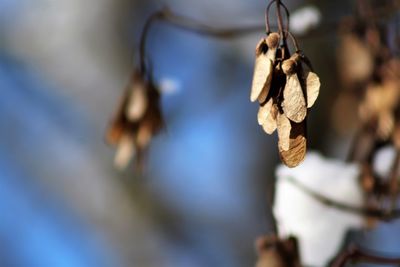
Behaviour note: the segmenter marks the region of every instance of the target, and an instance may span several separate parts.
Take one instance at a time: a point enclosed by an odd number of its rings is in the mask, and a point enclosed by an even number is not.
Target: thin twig
[[[265,25],[261,25],[255,24],[253,25],[233,27],[222,29],[209,26],[187,17],[173,13],[170,9],[165,8],[150,15],[146,22],[141,35],[140,44],[140,64],[142,72],[146,70],[147,44],[148,35],[152,26],[157,22],[162,22],[167,23],[177,28],[197,34],[222,39],[228,39],[242,37],[245,35],[264,31]],[[325,27],[320,27],[319,29],[315,29],[301,35],[300,38],[312,38],[317,36],[321,36],[334,33],[338,24],[336,23],[331,23],[325,24]],[[281,3],[282,6],[285,10],[289,20],[288,9]],[[289,29],[289,25],[287,25],[285,32]],[[266,29],[270,29],[269,24]]]
[[[391,203],[390,210],[394,210],[397,205],[397,203],[399,192],[399,183],[398,185],[400,170],[400,151],[396,151],[396,155],[393,164],[391,172],[390,183],[390,191]]]
[[[285,177],[286,180],[308,195],[324,205],[340,210],[348,212],[362,216],[367,217],[378,219],[384,221],[391,221],[397,218],[400,218],[400,209],[395,209],[389,212],[378,209],[370,208],[355,207],[335,200],[329,198],[321,194],[310,189],[300,182],[290,177]]]
[[[245,35],[263,31],[266,26],[267,26],[267,33],[271,28],[267,19],[268,24],[266,25],[258,25],[258,24],[239,27],[235,27],[223,29],[216,28],[205,25],[197,21],[187,17],[173,13],[170,9],[165,8],[150,15],[145,24],[140,41],[140,60],[141,70],[145,72],[146,66],[146,44],[148,35],[153,24],[158,21],[163,21],[181,29],[202,35],[204,35],[224,39],[240,37]],[[301,35],[298,37],[304,39],[327,35],[335,33],[339,23],[334,22],[332,23],[326,23],[318,28]],[[392,14],[400,7],[400,3],[396,2],[393,6],[386,6],[376,10],[376,14],[380,14],[380,16],[387,14]],[[285,9],[288,17],[287,20],[289,20],[289,13],[286,7],[280,1],[276,1]],[[286,30],[287,32],[289,29],[289,23]]]
[[[354,245],[352,245],[347,249],[339,254],[336,258],[331,265],[331,267],[344,267],[348,261],[359,262],[363,262],[376,264],[391,265],[400,265],[400,258],[388,257],[379,256],[375,253],[369,251],[363,250]]]

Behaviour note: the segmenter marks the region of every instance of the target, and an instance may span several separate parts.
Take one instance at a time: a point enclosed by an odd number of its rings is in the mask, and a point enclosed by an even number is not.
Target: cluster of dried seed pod
[[[301,265],[297,239],[293,237],[283,240],[279,239],[276,235],[267,236],[259,237],[256,242],[256,247],[258,255],[258,260],[255,267],[301,267]]]
[[[342,112],[353,113],[357,113],[357,117],[353,119],[360,119],[357,126],[360,128],[368,129],[375,137],[381,141],[388,141],[392,136],[397,121],[396,114],[400,106],[400,77],[400,60],[392,56],[387,45],[382,40],[380,30],[375,26],[368,24],[364,27],[360,27],[355,21],[347,20],[343,22],[342,28],[341,43],[338,50],[338,55],[339,73],[342,84],[345,90],[339,97],[337,103],[350,102],[345,99],[352,99],[354,104],[343,109],[336,109],[336,118],[342,118]],[[356,125],[355,121],[347,124]],[[339,119],[338,122],[343,122],[345,119]],[[349,111],[354,108],[359,109],[354,111]]]
[[[306,118],[308,113],[308,109],[313,106],[318,97],[320,89],[320,81],[318,76],[313,72],[308,60],[300,51],[295,52],[292,56],[289,56],[289,50],[286,45],[280,46],[281,36],[279,33],[270,33],[267,37],[262,39],[257,46],[256,51],[256,60],[253,81],[250,98],[252,102],[258,101],[260,105],[258,116],[258,122],[267,134],[271,134],[277,130],[279,139],[278,145],[281,158],[284,164],[290,167],[296,167],[304,160],[307,148],[306,125]]]
[[[133,75],[128,85],[109,128],[106,137],[108,142],[113,145],[117,146],[117,152],[115,158],[115,164],[118,168],[123,169],[127,167],[133,157],[137,158],[136,159],[139,166],[142,161],[143,156],[153,136],[157,134],[162,129],[164,124],[160,107],[160,95],[158,90],[153,83],[144,77],[141,73],[137,71]]]

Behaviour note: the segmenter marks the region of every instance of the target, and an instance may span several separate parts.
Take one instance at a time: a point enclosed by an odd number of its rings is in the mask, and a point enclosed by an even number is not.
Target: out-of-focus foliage
[[[209,39],[161,25],[153,28],[149,48],[153,61],[156,81],[164,88],[167,81],[177,81],[179,88],[162,97],[167,127],[152,144],[149,160],[143,176],[136,174],[132,167],[122,174],[113,168],[113,150],[104,143],[104,132],[137,60],[138,38],[146,16],[162,5],[158,2],[117,0],[34,0],[0,0],[0,209],[2,216],[0,223],[1,266],[73,267],[78,266],[200,266],[249,266],[255,262],[253,243],[255,237],[270,230],[268,219],[271,211],[268,205],[272,190],[268,185],[272,179],[278,152],[273,138],[266,138],[255,119],[256,109],[248,101],[255,44],[264,33],[227,41]],[[312,60],[324,83],[323,91],[308,124],[312,148],[343,155],[343,146],[336,146],[336,139],[329,135],[331,105],[337,90],[334,49],[336,42],[333,32],[325,36],[307,39],[302,42],[302,48]],[[173,10],[215,26],[238,25],[264,21],[265,1],[214,0],[198,1],[166,1]],[[317,3],[324,18],[321,22],[335,20],[341,14],[349,11],[348,1],[323,1]],[[382,241],[380,234],[365,239],[393,245],[399,241],[388,238]],[[302,1],[286,1],[291,10],[301,6]]]

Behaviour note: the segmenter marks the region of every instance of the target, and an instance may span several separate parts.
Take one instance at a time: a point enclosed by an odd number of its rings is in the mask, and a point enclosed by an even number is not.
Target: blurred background
[[[256,122],[257,106],[249,101],[255,46],[264,33],[260,32],[235,39],[222,41],[203,37],[167,26],[158,24],[151,32],[149,44],[156,80],[163,89],[163,107],[168,128],[153,141],[145,172],[139,176],[132,166],[122,173],[114,169],[113,162],[114,150],[104,143],[104,133],[138,58],[137,49],[141,30],[148,15],[166,5],[176,12],[216,27],[224,27],[263,24],[266,1],[212,0],[195,1],[181,0],[148,1],[130,0],[0,0],[0,250],[0,266],[75,267],[177,266],[190,267],[213,266],[252,266],[256,258],[253,244],[256,237],[271,231],[270,216],[271,183],[278,160],[276,137],[267,137]],[[345,158],[351,134],[341,137],[331,129],[332,106],[339,91],[336,76],[336,30],[301,39],[301,46],[313,63],[323,82],[322,94],[310,116],[309,131],[311,148],[330,156]],[[293,11],[305,5],[314,5],[322,14],[321,24],[338,21],[342,15],[352,14],[353,1],[304,1],[286,0],[286,4]]]

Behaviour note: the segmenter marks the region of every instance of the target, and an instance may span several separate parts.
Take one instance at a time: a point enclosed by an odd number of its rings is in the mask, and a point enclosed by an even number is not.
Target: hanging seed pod
[[[136,81],[132,88],[128,103],[126,112],[127,116],[130,121],[137,121],[141,119],[143,117],[146,110],[147,109],[148,101],[146,94],[146,89],[145,84],[141,81]]]
[[[276,51],[278,47],[280,38],[278,33],[271,33],[268,37],[261,40],[257,46],[256,51],[256,60],[255,64],[253,80],[251,92],[251,101],[254,102],[257,100],[262,103],[266,101],[270,88],[276,55]]]
[[[259,125],[263,127],[264,131],[268,134],[272,134],[277,128],[277,124],[278,106],[273,103],[273,99],[271,98],[265,105],[260,107],[258,114],[258,121]]]
[[[374,67],[374,61],[373,56],[371,52],[367,46],[364,41],[354,34],[348,33],[342,37],[341,44],[338,50],[339,70],[340,75],[343,82],[347,85],[352,85],[356,83],[364,82],[372,75]]]
[[[284,163],[290,167],[295,167],[303,161],[305,156],[307,143],[306,136],[306,118],[308,111],[315,103],[319,95],[321,83],[319,77],[313,72],[310,61],[302,54],[296,39],[289,30],[289,19],[290,15],[288,9],[284,7],[286,12],[287,24],[284,26],[280,18],[278,22],[279,34],[275,33],[269,34],[267,38],[261,40],[256,49],[256,62],[250,99],[254,103],[257,99],[260,105],[257,117],[258,123],[267,134],[271,134],[277,130],[279,141],[278,145],[281,157]],[[274,1],[272,1],[267,8],[266,13],[266,32],[271,32],[269,17],[269,11]],[[290,50],[287,43],[289,36],[296,51],[290,58]],[[283,4],[276,0],[279,14],[279,7]],[[307,66],[306,70],[303,69],[303,64]]]
[[[125,111],[128,104],[129,94],[130,96],[130,90],[127,89],[120,102],[118,106],[117,110],[111,123],[107,131],[106,136],[106,140],[109,144],[113,145],[117,145],[123,137],[124,133],[129,126],[128,127],[129,122],[126,116],[126,115]]]
[[[319,95],[321,83],[319,78],[317,74],[311,71],[307,70],[308,71],[304,71],[302,77],[305,82],[305,87],[306,87],[305,91],[307,95],[307,108],[311,108],[315,103]]]
[[[121,101],[116,114],[107,133],[107,141],[111,144],[117,146],[117,151],[115,159],[115,165],[120,169],[125,169],[133,157],[139,159],[143,158],[143,154],[147,148],[153,136],[157,134],[164,126],[159,102],[160,96],[158,91],[151,82],[147,82],[140,73],[136,72],[133,77]]]
[[[121,137],[121,139],[119,143],[118,142],[116,154],[114,160],[114,165],[118,168],[116,169],[122,170],[126,168],[131,160],[134,156],[136,152],[134,141],[132,136],[128,134],[126,134]]]
[[[270,111],[270,115],[267,121],[266,120],[262,126],[264,131],[268,134],[272,134],[277,128],[277,116],[279,112],[277,105],[273,104]]]
[[[281,143],[279,143],[279,150],[281,159],[285,165],[291,168],[297,167],[300,163],[304,161],[306,154],[307,147],[306,128],[306,121],[302,121],[304,122],[298,123],[291,122],[291,127],[289,141],[289,149],[284,149],[287,147],[283,147]]]
[[[283,114],[279,113],[277,117],[277,121],[278,139],[278,143],[280,150],[284,151],[288,151],[290,148],[290,136],[292,128],[290,120]]]
[[[283,62],[282,67],[283,72],[287,75],[286,85],[283,92],[283,98],[282,107],[285,114],[291,121],[299,123],[303,121],[307,114],[307,107],[306,102],[301,84],[296,71],[297,66],[299,58],[299,55],[296,54],[289,59]]]
[[[260,237],[256,240],[256,248],[258,256],[258,260],[255,267],[301,267],[298,245],[298,243],[296,239],[292,237],[285,239],[281,239],[275,235],[266,236]]]

